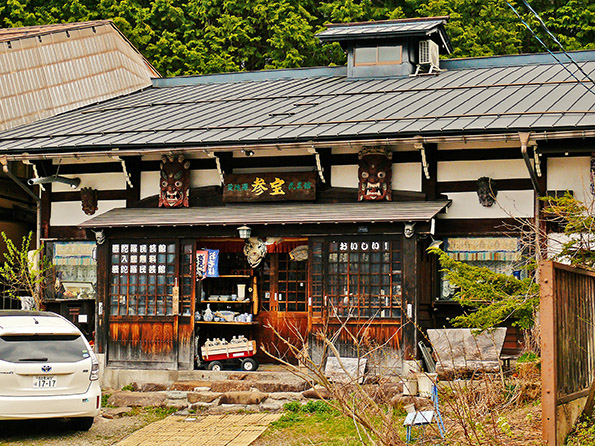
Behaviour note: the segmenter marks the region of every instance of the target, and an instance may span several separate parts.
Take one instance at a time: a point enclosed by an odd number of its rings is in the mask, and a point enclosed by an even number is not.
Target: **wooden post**
[[[109,303],[108,282],[109,278],[108,269],[109,264],[108,260],[109,256],[109,243],[107,240],[102,244],[97,246],[97,296],[96,319],[96,331],[95,335],[96,347],[96,353],[107,353],[107,340],[109,329],[108,323],[109,319]],[[107,357],[106,362],[107,365]]]
[[[127,172],[129,175],[132,187],[126,182],[126,207],[129,208],[133,207],[140,199],[141,175],[142,164],[140,155],[133,157],[123,157],[126,167]]]
[[[556,412],[557,398],[557,368],[556,322],[556,298],[554,290],[554,265],[552,261],[542,261],[539,266],[540,272],[540,309],[541,331],[541,349],[542,361],[541,370],[542,392],[542,436],[544,443],[548,446],[558,446],[557,437],[557,416]]]
[[[405,360],[410,360],[417,359],[417,311],[418,295],[417,276],[418,268],[417,239],[415,235],[410,238],[403,237],[402,259],[403,283],[402,282],[403,298],[402,320],[403,326],[403,352]]]
[[[425,153],[428,170],[429,178],[426,177],[425,172],[422,172],[422,192],[426,194],[426,200],[437,200],[437,144],[424,144]]]

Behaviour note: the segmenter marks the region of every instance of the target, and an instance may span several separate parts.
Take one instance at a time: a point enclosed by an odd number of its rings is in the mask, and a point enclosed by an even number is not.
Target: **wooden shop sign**
[[[244,174],[230,174],[225,176],[225,183],[223,189],[223,202],[229,202],[281,201],[311,201],[316,199],[316,172],[282,172],[276,173],[266,172],[268,173]]]

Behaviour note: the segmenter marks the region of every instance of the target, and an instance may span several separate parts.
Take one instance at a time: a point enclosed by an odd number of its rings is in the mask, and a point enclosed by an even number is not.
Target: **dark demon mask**
[[[189,161],[184,162],[184,155],[179,155],[176,160],[173,155],[168,157],[163,156],[161,164],[159,207],[189,207],[189,196],[190,180],[189,169],[190,165]]]
[[[388,152],[385,148],[380,146],[365,148],[358,153],[359,161],[358,175],[359,179],[358,196],[358,201],[370,200],[377,201],[392,201],[391,183],[392,173],[392,152]]]
[[[89,187],[85,187],[80,190],[82,208],[83,212],[87,215],[93,215],[97,211],[98,207],[98,197],[97,190],[93,189]]]
[[[488,177],[482,177],[477,180],[477,192],[480,204],[485,207],[491,207],[495,202],[498,191],[494,180]]]

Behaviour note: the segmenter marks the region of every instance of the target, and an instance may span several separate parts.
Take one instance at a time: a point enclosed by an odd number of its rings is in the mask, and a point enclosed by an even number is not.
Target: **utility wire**
[[[582,81],[562,62],[547,46],[536,34],[530,26],[526,22],[521,16],[515,8],[506,0],[506,3],[512,10],[516,15],[521,22],[529,31],[533,36],[545,49],[578,83],[582,85],[590,92],[595,95],[595,91],[590,87],[588,86]]]
[[[572,62],[579,70],[585,77],[595,84],[595,82],[582,68],[566,50],[556,37],[551,33],[544,22],[535,10],[530,5],[527,0],[522,0],[526,6],[533,14],[538,20],[545,31],[553,40],[559,47],[562,51]]]

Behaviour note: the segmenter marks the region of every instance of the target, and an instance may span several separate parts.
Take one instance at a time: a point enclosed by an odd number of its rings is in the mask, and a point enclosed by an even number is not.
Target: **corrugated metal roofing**
[[[204,207],[176,209],[158,208],[116,208],[84,222],[78,226],[84,228],[131,227],[148,226],[191,226],[206,225],[231,226],[249,224],[281,224],[356,223],[428,221],[450,205],[450,200],[443,201],[395,202],[367,202],[324,204],[300,204],[232,205],[213,207]]]
[[[304,77],[304,69],[296,79],[275,77],[269,80],[247,74],[232,83],[209,82],[210,77],[186,78],[188,84],[168,87],[156,87],[90,106],[0,134],[0,151],[39,153],[62,151],[89,151],[114,148],[125,149],[211,146],[270,143],[274,144],[319,141],[475,134],[485,132],[582,130],[595,128],[595,96],[579,83],[558,63],[544,63],[542,57],[506,56],[504,60],[518,65],[499,65],[448,70],[439,74],[404,78],[355,80],[346,78],[344,68],[309,69],[310,77]],[[581,65],[590,76],[595,76],[595,52],[580,52]],[[525,59],[542,61],[528,66]],[[455,61],[451,66],[464,66],[463,61]]]
[[[336,40],[355,39],[373,35],[374,37],[391,36],[406,34],[423,33],[429,33],[439,27],[443,27],[449,17],[431,17],[429,18],[403,19],[380,21],[367,23],[363,22],[355,23],[337,23],[327,25],[327,30],[321,32],[315,35],[322,40]]]

